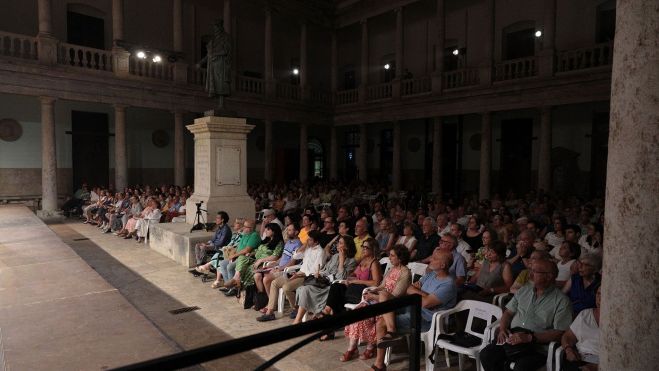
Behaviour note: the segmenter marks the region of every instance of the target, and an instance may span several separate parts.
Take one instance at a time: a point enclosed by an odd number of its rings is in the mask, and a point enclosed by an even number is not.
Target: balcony
[[[112,72],[112,53],[109,51],[91,48],[65,43],[60,43],[58,48],[57,57],[57,62],[60,64],[79,68],[102,71]]]
[[[0,54],[5,57],[34,60],[38,60],[38,43],[36,38],[23,35],[0,31]]]
[[[476,68],[463,68],[465,69],[460,69],[443,73],[443,88],[448,90],[476,85],[480,84],[479,75],[479,70]]]
[[[431,80],[429,76],[413,79],[405,79],[401,81],[401,97],[413,97],[421,95],[430,94],[432,89]]]
[[[392,82],[383,83],[374,85],[367,86],[366,101],[379,101],[393,98],[392,97]]]
[[[501,81],[525,78],[532,77],[537,75],[537,58],[535,56],[509,60],[495,64],[495,68],[494,81]]]
[[[613,45],[611,42],[598,44],[592,47],[582,48],[559,52],[557,56],[557,61],[556,72],[559,73],[576,71],[601,67],[609,67],[612,65],[613,53]]]
[[[338,91],[336,95],[336,104],[339,105],[354,104],[358,103],[359,99],[359,93],[358,89],[346,89],[348,90]]]

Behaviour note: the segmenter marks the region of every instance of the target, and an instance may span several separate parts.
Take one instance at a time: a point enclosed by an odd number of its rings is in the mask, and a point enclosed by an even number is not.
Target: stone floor
[[[88,327],[92,321],[81,322],[74,299],[69,299],[68,316],[42,320],[42,326],[31,326],[33,333],[27,335],[30,339],[40,337],[33,332],[39,329],[48,329],[44,337],[52,340],[57,338],[50,328],[57,325],[76,328],[85,332],[84,347],[71,345],[76,353],[87,352],[94,362],[72,365],[66,369],[98,369],[104,366],[116,366],[248,335],[291,324],[287,317],[266,323],[256,322],[257,313],[252,310],[244,310],[235,298],[227,298],[210,288],[210,283],[205,283],[189,274],[186,268],[149,249],[147,245],[101,233],[96,227],[82,224],[77,219],[68,219],[61,222],[49,223],[48,227],[62,240],[57,246],[67,258],[69,265],[52,266],[52,253],[22,255],[19,250],[5,251],[6,236],[0,237],[0,269],[20,263],[48,269],[48,274],[38,275],[27,265],[22,276],[12,267],[9,276],[0,274],[0,311],[8,312],[13,307],[24,313],[26,323],[34,323],[35,319],[17,306],[29,301],[30,295],[51,296],[69,281],[76,281],[76,285],[88,295],[84,288],[98,280],[116,299],[103,301],[103,293],[95,294],[93,302],[99,304],[96,315],[102,325],[98,330]],[[342,364],[338,359],[347,345],[341,332],[337,332],[337,339],[330,342],[314,342],[298,350],[276,364],[277,369],[298,370],[336,369],[341,370],[367,370],[372,362],[357,360]],[[242,370],[252,369],[299,340],[294,339],[203,364],[204,369]],[[110,346],[111,353],[128,352],[129,356],[106,363],[94,353],[99,339],[123,343],[123,348]],[[0,312],[0,342],[4,336],[6,354],[9,342],[5,325],[6,314]],[[199,306],[200,310],[177,315],[169,314],[170,310],[188,306]],[[132,345],[135,337],[153,342],[147,351]],[[130,308],[140,320],[135,326],[130,316],[124,321],[122,311]],[[403,358],[389,366],[391,370],[407,369],[407,359]],[[16,343],[15,349],[36,349],[25,341]],[[93,278],[82,277],[79,271],[95,273]],[[80,311],[84,318],[88,313],[84,305]],[[2,225],[3,209],[0,209],[0,229]],[[26,369],[43,369],[36,364]],[[30,237],[30,247],[37,241]],[[34,357],[34,362],[41,362],[41,357]],[[124,332],[128,326],[134,332]],[[21,221],[12,224],[20,227]],[[40,301],[50,300],[40,296]],[[25,240],[22,247],[29,246]],[[110,321],[106,316],[116,318]]]

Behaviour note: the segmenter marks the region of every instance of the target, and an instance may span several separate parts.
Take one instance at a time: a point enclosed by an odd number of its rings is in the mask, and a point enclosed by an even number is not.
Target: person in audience
[[[212,238],[206,242],[199,242],[194,246],[197,267],[205,263],[204,262],[207,252],[214,251],[218,253],[220,249],[228,244],[232,236],[232,232],[227,223],[229,222],[229,216],[224,210],[217,213],[215,220],[216,226],[216,230]]]
[[[301,241],[297,238],[298,234],[298,228],[295,223],[291,223],[286,228],[286,232],[287,236],[281,256],[272,268],[266,267],[260,270],[255,270],[254,276],[254,280],[256,284],[257,292],[262,292],[267,295],[270,291],[270,286],[272,281],[283,274],[284,269],[295,264],[296,260],[293,257],[298,249],[302,246]]]
[[[559,341],[564,331],[569,328],[572,318],[569,299],[554,285],[558,270],[554,262],[543,260],[539,260],[532,265],[533,285],[526,285],[518,291],[507,305],[501,318],[495,342],[486,346],[480,353],[480,360],[485,371],[499,371],[504,369],[509,362],[515,362],[514,370],[535,370],[545,364],[547,357],[547,350],[545,345],[553,341]]]
[[[422,223],[422,232],[418,240],[417,244],[416,255],[412,260],[417,261],[422,261],[429,257],[437,246],[439,245],[439,236],[436,232],[436,228],[434,220],[432,217],[425,217]]]
[[[533,263],[538,260],[551,260],[551,256],[547,251],[541,250],[534,250],[531,254],[529,258],[524,261],[526,269],[522,270],[515,280],[509,291],[510,293],[515,294],[521,287],[530,282],[532,282],[531,268]]]
[[[251,219],[245,219],[242,230],[242,235],[239,244],[237,245],[234,253],[228,256],[224,256],[224,260],[220,261],[218,267],[224,281],[224,287],[222,291],[224,291],[226,296],[236,295],[239,291],[234,287],[239,281],[231,279],[236,277],[236,271],[241,268],[244,264],[248,264],[248,258],[247,256],[259,246],[261,242],[259,235],[255,230],[255,222]],[[241,263],[240,267],[238,267],[238,263]]]
[[[126,224],[125,228],[126,232],[123,236],[124,239],[129,239],[135,237],[137,233],[138,222],[142,220],[153,212],[155,207],[155,200],[149,198],[147,202],[147,206],[137,216],[133,216]]]
[[[295,295],[296,289],[302,285],[306,276],[313,275],[321,269],[325,261],[325,256],[324,251],[318,243],[320,236],[320,232],[316,231],[309,231],[307,244],[298,250],[298,254],[303,253],[302,263],[299,271],[294,273],[290,276],[282,275],[276,278],[271,284],[268,302],[266,312],[256,320],[260,322],[270,321],[276,319],[274,312],[278,299],[278,290],[282,288],[292,308],[295,308]],[[291,314],[291,318],[295,318],[297,314],[295,310]]]
[[[508,262],[511,264],[513,276],[516,277],[520,272],[526,268],[525,260],[529,258],[534,249],[533,244],[535,240],[535,236],[533,232],[529,230],[525,230],[520,232],[517,243],[514,250],[510,254],[511,258],[508,258]]]
[[[347,227],[348,227],[349,232],[347,233],[352,235],[354,228],[354,224],[355,222],[350,215],[348,207],[349,206],[343,205],[341,206],[340,206],[337,212],[337,218],[336,218],[338,223],[345,222]]]
[[[148,232],[148,227],[151,220],[158,224],[161,217],[160,202],[152,198],[149,200],[148,207],[151,207],[151,210],[144,217],[137,220],[135,238],[137,241],[139,243],[144,241]]]
[[[123,192],[117,192],[115,196],[115,203],[111,206],[110,206],[105,215],[106,222],[100,226],[103,232],[104,233],[108,233],[112,230],[113,226],[116,226],[116,221],[120,219],[120,215],[126,208],[129,204],[128,200]]]
[[[476,216],[473,215],[468,218],[468,222],[466,231],[465,231],[463,239],[470,247],[468,251],[470,254],[475,252],[481,247],[482,241],[483,229]]]
[[[84,224],[89,224],[93,222],[92,218],[93,214],[102,204],[102,199],[105,195],[104,191],[100,191],[98,188],[94,188],[91,193],[90,200],[90,204],[83,208],[83,215],[85,218]]]
[[[508,292],[513,283],[513,279],[511,265],[505,260],[506,246],[502,241],[495,241],[491,247],[485,250],[485,260],[482,266],[475,275],[471,276],[469,283],[466,287],[466,291],[462,294],[462,299],[483,301],[484,302],[492,302],[493,297],[498,294]]]
[[[547,250],[551,253],[553,257],[557,259],[558,255],[558,250],[561,244],[565,239],[565,235],[564,230],[566,223],[565,218],[561,217],[557,217],[553,219],[553,231],[546,234],[544,240],[547,246]]]
[[[437,233],[440,237],[441,236],[445,234],[450,233],[450,227],[451,223],[449,221],[448,216],[445,212],[441,212],[437,217],[436,222]]]
[[[222,279],[221,272],[218,267],[223,258],[223,249],[222,249],[213,255],[209,262],[205,264],[189,270],[189,272],[195,276],[198,276],[204,274],[211,274],[211,268],[216,269],[216,278],[210,287],[214,289],[219,288],[222,284]],[[225,247],[237,247],[242,237],[242,229],[244,222],[244,218],[236,218],[233,225],[232,235],[231,238]]]
[[[325,315],[341,314],[344,310],[344,305],[348,303],[355,304],[360,303],[362,296],[362,292],[365,288],[379,285],[382,278],[382,270],[378,260],[378,256],[373,254],[380,250],[375,239],[368,239],[362,243],[362,258],[352,274],[344,281],[340,282],[334,282],[330,287],[325,307],[322,312]],[[330,334],[329,336],[325,336],[320,339],[333,338],[334,334]]]
[[[142,206],[139,200],[139,197],[134,195],[130,198],[131,204],[130,211],[125,214],[122,218],[122,222],[123,228],[118,232],[114,234],[119,237],[126,237],[129,233],[127,228],[129,220],[138,218],[141,214],[143,210]]]
[[[403,234],[398,240],[396,244],[401,244],[407,247],[410,252],[410,255],[413,260],[416,254],[416,250],[417,240],[414,234],[414,229],[411,222],[405,222],[403,229]]]
[[[302,216],[301,221],[301,227],[298,236],[303,245],[306,245],[307,241],[307,236],[311,229],[312,219],[310,215],[306,214]]]
[[[367,225],[365,220],[360,219],[355,222],[355,233],[354,242],[357,249],[357,253],[355,259],[359,261],[361,258],[361,253],[362,255],[361,249],[363,242],[368,239],[372,238],[368,233]]]
[[[62,209],[64,212],[65,216],[69,217],[72,212],[80,208],[84,205],[85,201],[89,199],[90,195],[87,183],[83,182],[80,188],[75,191],[71,198],[67,199],[65,203],[62,205]]]
[[[354,240],[347,236],[343,236],[339,238],[338,253],[332,256],[322,269],[314,274],[314,278],[313,283],[317,283],[319,279],[326,284],[305,284],[297,288],[296,293],[296,299],[298,307],[297,315],[293,323],[296,324],[301,322],[306,312],[310,312],[316,314],[321,314],[322,310],[325,308],[330,287],[330,282],[334,280],[345,280],[354,270],[357,264],[354,258],[356,251]]]
[[[261,222],[259,233],[260,237],[262,240],[266,238],[265,234],[265,230],[266,226],[270,223],[275,223],[279,225],[282,230],[284,226],[283,223],[278,219],[276,214],[273,209],[263,209],[263,219]]]
[[[588,223],[586,227],[586,233],[582,236],[580,238],[578,243],[582,248],[585,253],[592,253],[602,255],[603,248],[602,247],[602,240],[603,230],[601,225],[593,223]]]
[[[331,256],[338,253],[338,245],[339,237],[344,236],[349,236],[349,229],[345,221],[338,224],[338,232],[336,236],[329,242],[324,246],[326,256]]]
[[[453,264],[453,255],[447,252],[440,252],[433,255],[428,266],[429,270],[420,280],[407,288],[407,295],[419,294],[422,298],[421,307],[421,332],[427,332],[431,327],[433,315],[437,312],[453,308],[457,302],[457,291],[454,280],[449,273],[449,269]],[[376,359],[371,369],[378,371],[385,369],[384,361],[386,348],[398,339],[397,331],[411,329],[411,315],[408,307],[399,312],[391,312],[383,314],[376,322],[376,335],[379,340]],[[390,294],[385,291],[383,295],[390,299]]]
[[[383,281],[378,287],[370,289],[366,289],[363,295],[363,301],[356,307],[358,308],[373,303],[393,297],[399,297],[405,294],[411,282],[411,273],[407,265],[409,261],[409,250],[403,245],[397,244],[390,251],[389,256],[391,268],[385,275]],[[376,335],[376,330],[375,325],[378,318],[371,318],[366,320],[353,323],[347,326],[344,331],[346,338],[349,340],[348,349],[340,358],[340,362],[346,362],[356,357],[359,342],[363,341],[367,342],[367,347],[359,358],[365,360],[375,357]]]
[[[442,252],[447,252],[452,254],[453,259],[453,263],[449,270],[450,275],[454,280],[456,287],[460,288],[464,285],[466,278],[466,263],[461,254],[456,251],[457,243],[457,239],[451,234],[449,233],[444,235],[440,238],[438,247],[434,250],[433,255]],[[429,265],[432,256],[422,262]]]
[[[481,247],[473,254],[472,265],[471,269],[476,272],[481,268],[483,263],[486,259],[485,254],[486,249],[491,248],[495,240],[493,240],[497,235],[486,229],[482,234],[481,239]]]
[[[506,244],[508,244],[510,237],[507,229],[504,223],[502,215],[497,214],[493,216],[491,228],[496,232],[497,236],[497,240],[502,241]]]
[[[390,218],[384,218],[378,223],[379,229],[375,237],[380,247],[380,251],[378,251],[376,255],[383,255],[387,254],[396,241],[396,236],[392,228],[392,224]]]
[[[464,227],[460,224],[456,222],[451,224],[450,230],[450,234],[454,236],[457,240],[458,244],[456,248],[457,252],[461,254],[466,262],[467,266],[471,265],[471,260],[472,258],[470,252],[471,247],[462,239],[464,232]]]
[[[265,268],[268,263],[278,260],[282,255],[284,247],[283,236],[281,228],[277,223],[272,222],[265,226],[265,238],[254,252],[253,257],[249,254],[247,264],[237,264],[236,271],[236,275],[233,279],[239,282],[240,287],[247,287],[255,285],[254,272],[262,268]]]
[[[596,292],[601,283],[600,269],[602,260],[600,256],[595,254],[584,254],[579,260],[578,273],[572,274],[570,278],[565,284],[563,288],[563,292],[568,295],[572,304],[572,308],[575,316],[584,309],[595,307]]]
[[[597,288],[596,297],[596,307],[585,309],[580,312],[561,338],[561,345],[564,351],[565,360],[561,365],[561,370],[568,371],[594,371],[598,370],[599,359],[600,331],[600,315],[601,293],[601,286]]]
[[[335,227],[336,223],[333,217],[328,216],[326,212],[324,218],[321,212],[321,218],[323,225],[322,229],[320,230],[321,234],[320,241],[319,241],[321,246],[325,247],[338,235]],[[328,253],[327,256],[331,256],[330,251],[325,251]]]
[[[562,288],[570,277],[572,273],[571,272],[573,265],[579,258],[581,254],[581,247],[576,243],[565,240],[561,245],[559,249],[559,257],[560,259],[557,264],[559,272],[556,282],[558,287]]]

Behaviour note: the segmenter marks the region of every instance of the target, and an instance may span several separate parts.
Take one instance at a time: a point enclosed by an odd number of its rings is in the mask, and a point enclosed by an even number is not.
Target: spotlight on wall
[[[455,48],[452,52],[452,54],[455,56],[459,55],[460,51],[460,50],[456,48],[456,50]]]
[[[538,30],[534,33],[534,34],[536,38],[538,38],[542,36],[542,31]]]
[[[389,70],[391,67],[392,66],[388,63],[384,65],[384,69],[387,70]]]
[[[139,59],[146,59],[146,53],[143,51],[138,51],[136,54]]]
[[[295,75],[299,75],[299,69],[297,68],[293,68],[292,73]]]

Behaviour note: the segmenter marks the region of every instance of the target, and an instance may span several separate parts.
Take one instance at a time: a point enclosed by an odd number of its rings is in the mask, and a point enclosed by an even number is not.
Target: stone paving
[[[184,350],[227,339],[240,337],[291,324],[292,320],[284,318],[262,324],[254,320],[259,314],[251,309],[245,311],[235,298],[227,298],[210,288],[210,282],[205,283],[189,274],[186,268],[133,240],[124,240],[109,234],[102,234],[98,228],[81,223],[76,219],[68,219],[61,223],[53,223],[48,226],[85,261],[113,286],[163,333]],[[346,363],[339,362],[340,355],[345,351],[347,343],[341,332],[337,332],[337,340],[321,343],[316,341],[296,351],[276,364],[275,368],[290,370],[315,370],[328,368],[342,370],[368,370],[373,361],[354,360]],[[299,338],[252,350],[253,359],[269,359],[301,339]],[[254,362],[238,363],[232,360],[219,360],[202,366],[212,369],[251,369],[255,366]],[[199,306],[200,310],[174,316],[167,311],[188,306]],[[390,370],[407,369],[407,360],[402,356],[400,361],[392,363]]]

